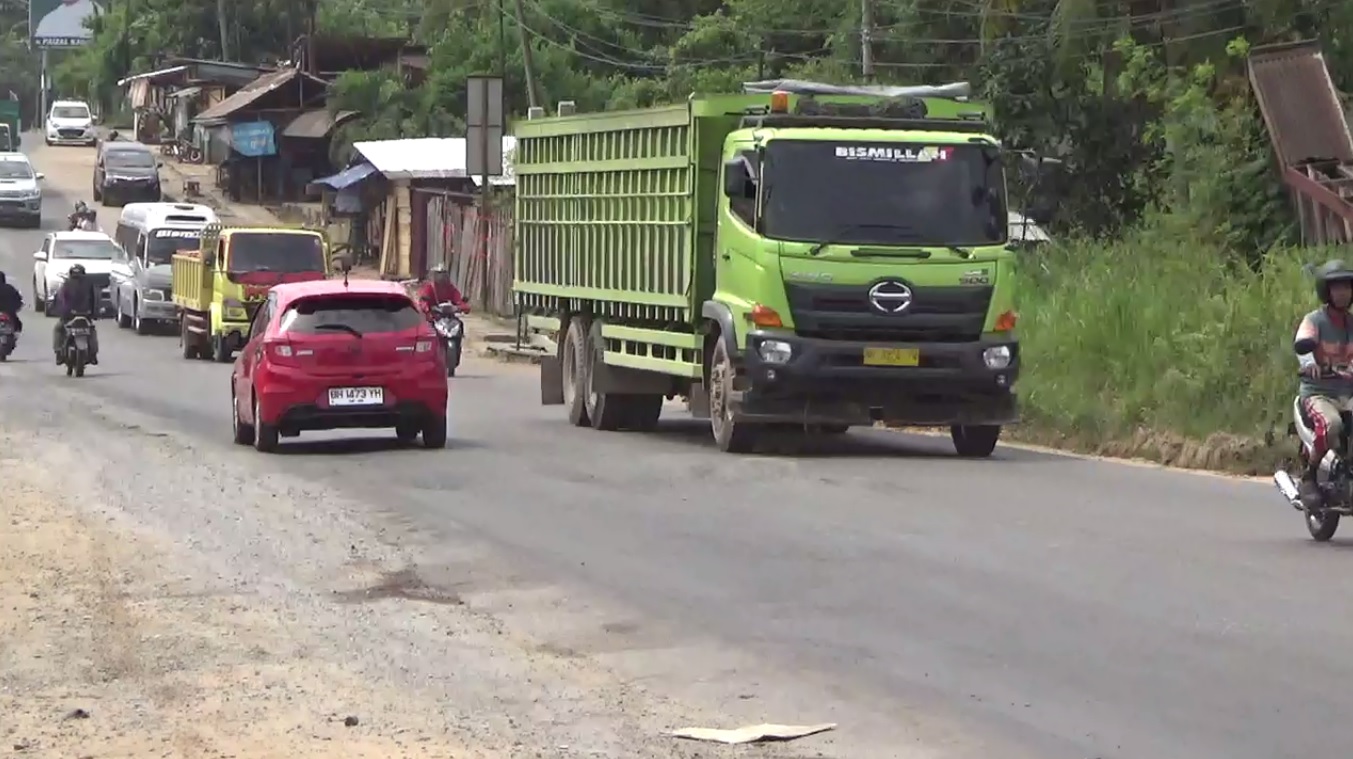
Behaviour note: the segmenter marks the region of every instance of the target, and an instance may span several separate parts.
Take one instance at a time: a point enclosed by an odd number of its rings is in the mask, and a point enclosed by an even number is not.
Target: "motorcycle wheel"
[[[461,356],[462,350],[461,343],[458,339],[452,349],[448,350],[447,366],[448,368],[447,377],[453,377],[456,375],[456,371],[461,360]]]
[[[1326,510],[1317,511],[1309,509],[1305,513],[1305,519],[1311,538],[1318,542],[1326,542],[1332,539],[1338,528],[1341,517],[1339,513]]]

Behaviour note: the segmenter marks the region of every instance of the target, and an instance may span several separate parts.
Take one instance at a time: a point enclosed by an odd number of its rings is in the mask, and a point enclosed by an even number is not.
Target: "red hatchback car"
[[[245,347],[239,353],[232,372],[232,412],[235,442],[264,451],[276,450],[280,437],[294,437],[305,431],[351,428],[394,428],[400,441],[411,442],[420,434],[427,449],[446,446],[448,383],[444,352],[433,329],[400,284],[375,280],[323,280],[276,285],[254,315]]]

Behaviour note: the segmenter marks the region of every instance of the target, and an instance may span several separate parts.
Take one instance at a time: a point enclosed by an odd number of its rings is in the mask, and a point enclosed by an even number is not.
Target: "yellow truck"
[[[325,235],[313,230],[282,227],[226,227],[212,223],[202,230],[200,249],[175,254],[172,259],[172,294],[179,314],[182,355],[185,359],[208,358],[225,364],[247,341],[251,319],[273,286],[281,283],[325,279],[329,274],[329,259]]]

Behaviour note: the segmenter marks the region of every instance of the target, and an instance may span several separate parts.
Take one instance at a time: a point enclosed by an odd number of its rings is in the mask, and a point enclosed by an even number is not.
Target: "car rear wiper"
[[[838,227],[832,232],[831,237],[835,237],[846,232],[856,229],[886,229],[906,231],[912,231],[911,227],[905,225],[886,223],[867,223],[851,222]],[[817,256],[829,245],[839,243],[831,239],[814,244],[808,251],[809,256]]]
[[[364,336],[362,332],[346,324],[334,323],[323,323],[315,326],[315,329],[320,330],[344,331],[358,338],[362,338]]]

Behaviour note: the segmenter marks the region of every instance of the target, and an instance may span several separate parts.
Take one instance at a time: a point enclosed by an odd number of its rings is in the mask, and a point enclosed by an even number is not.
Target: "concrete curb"
[[[495,358],[508,363],[523,363],[538,364],[545,355],[544,351],[537,348],[523,347],[519,348],[510,343],[500,343],[490,341],[480,347],[481,355]]]

